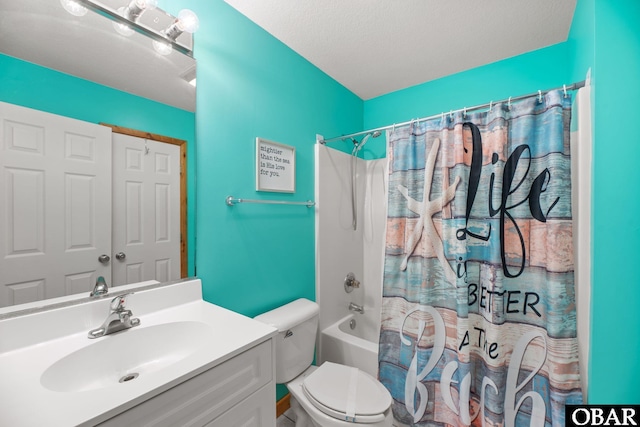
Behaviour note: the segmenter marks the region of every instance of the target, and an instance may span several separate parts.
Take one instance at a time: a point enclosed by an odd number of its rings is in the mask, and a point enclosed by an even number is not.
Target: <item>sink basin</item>
[[[61,392],[79,392],[118,386],[122,387],[140,380],[148,375],[168,367],[188,357],[206,344],[211,335],[212,330],[209,325],[195,321],[182,321],[148,326],[142,326],[126,330],[100,338],[97,342],[82,348],[56,361],[45,370],[40,379],[42,386],[52,391]]]

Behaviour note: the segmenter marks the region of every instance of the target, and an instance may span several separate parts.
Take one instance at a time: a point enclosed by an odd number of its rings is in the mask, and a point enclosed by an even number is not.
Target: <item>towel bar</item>
[[[235,198],[229,195],[226,199],[226,203],[228,206],[232,206],[236,204],[245,203],[267,204],[290,205],[300,205],[310,207],[315,206],[315,202],[309,200],[304,202],[294,201],[270,200],[245,199],[241,198]]]

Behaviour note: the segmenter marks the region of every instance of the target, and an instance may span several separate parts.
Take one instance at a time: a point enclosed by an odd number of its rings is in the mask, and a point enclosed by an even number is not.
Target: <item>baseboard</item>
[[[290,394],[287,394],[277,402],[276,407],[276,417],[279,417],[290,408]]]

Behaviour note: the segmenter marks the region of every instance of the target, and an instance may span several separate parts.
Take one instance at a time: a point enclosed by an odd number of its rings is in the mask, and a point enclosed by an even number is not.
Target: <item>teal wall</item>
[[[569,47],[565,42],[525,54],[449,76],[416,86],[381,96],[365,102],[364,111],[364,128],[368,129],[407,121],[416,118],[420,118],[486,103],[492,100],[496,101],[558,86],[570,82],[568,70]],[[366,142],[364,158],[380,158],[385,156],[385,138],[377,138]]]
[[[254,316],[300,297],[315,299],[315,259],[314,210],[301,206],[284,206],[243,204],[230,207],[225,204],[226,197],[304,201],[314,198],[314,148],[316,134],[332,135],[362,130],[363,101],[221,0],[182,0],[178,2],[165,1],[159,5],[176,14],[181,8],[190,8],[198,14],[201,26],[195,36],[195,56],[198,62],[196,123],[198,147],[197,172],[197,275],[203,279],[204,299],[250,316]],[[296,147],[296,190],[294,194],[255,192],[255,140],[256,136]]]
[[[189,275],[193,275],[195,270],[195,184],[195,114],[78,78],[11,57],[0,54],[0,101],[18,105],[93,123],[102,122],[172,137],[187,140],[188,204],[188,237]]]
[[[246,205],[227,206],[224,201],[228,195],[241,198],[304,201],[314,198],[314,147],[316,134],[333,135],[362,130],[363,101],[264,31],[221,0],[180,0],[180,7],[168,1],[161,5],[174,14],[184,7],[194,10],[200,19],[200,27],[195,37],[195,56],[198,62],[197,77],[197,241],[196,253],[197,275],[202,279],[204,299],[249,316],[254,316],[300,297],[315,300],[315,229],[314,209],[302,206]],[[296,190],[294,194],[255,192],[255,140],[256,136],[296,147]],[[281,384],[277,389],[277,398],[283,397],[287,391]]]
[[[595,66],[595,0],[579,0],[575,10],[569,35],[566,45],[568,46],[569,66],[571,81],[578,81],[584,79],[586,70],[591,69],[592,73]]]
[[[640,0],[596,0],[594,13],[595,41],[594,85],[595,89],[595,126],[593,160],[593,288],[592,299],[591,384],[590,401],[595,402],[620,403],[640,403],[640,364],[637,356],[640,352],[640,315],[637,307],[640,300],[640,276],[638,272],[638,241],[640,226],[637,217],[640,210],[640,136],[627,122],[633,123],[640,112]]]

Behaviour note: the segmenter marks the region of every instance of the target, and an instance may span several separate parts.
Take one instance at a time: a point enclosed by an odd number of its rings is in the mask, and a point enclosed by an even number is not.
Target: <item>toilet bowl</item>
[[[358,386],[369,386],[351,395],[353,402],[341,395],[349,390],[344,388],[344,381],[333,382],[325,376],[324,368],[333,364],[326,362],[319,367],[312,366],[286,385],[291,394],[291,405],[297,420],[296,426],[335,427],[351,427],[359,425],[374,427],[388,427],[392,426],[391,397],[386,390],[380,391],[377,385],[384,387],[377,380],[362,371],[342,365],[337,366],[357,370],[357,376],[363,375],[364,380],[357,381]],[[306,386],[314,383],[314,377],[316,380],[321,378],[325,385],[318,390]]]
[[[305,299],[299,299],[256,317],[255,319],[277,328],[279,332],[276,338],[276,382],[286,385],[291,394],[291,407],[296,416],[296,427],[343,427],[352,426],[392,427],[391,396],[388,390],[375,378],[356,368],[326,361],[320,367],[310,366],[313,359],[318,323],[318,304]]]

